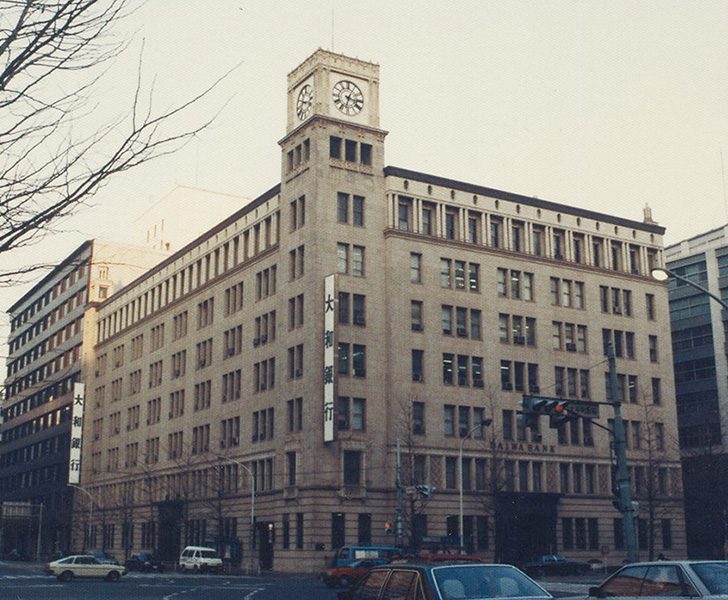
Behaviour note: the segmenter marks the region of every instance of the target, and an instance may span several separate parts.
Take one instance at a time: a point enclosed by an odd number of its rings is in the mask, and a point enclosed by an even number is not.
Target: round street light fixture
[[[670,271],[660,267],[656,267],[651,270],[651,277],[656,280],[662,282],[667,281],[670,277]]]

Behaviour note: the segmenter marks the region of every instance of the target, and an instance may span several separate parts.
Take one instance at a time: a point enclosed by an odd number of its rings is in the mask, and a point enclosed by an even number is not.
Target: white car
[[[223,568],[223,562],[216,550],[213,548],[197,546],[187,546],[182,552],[179,559],[179,570],[183,572],[222,572]]]
[[[121,565],[115,564],[105,564],[101,562],[92,555],[72,555],[49,563],[47,567],[47,572],[55,576],[60,580],[66,582],[71,581],[74,577],[91,578],[102,578],[114,582],[119,580],[121,576],[127,574],[127,569]]]

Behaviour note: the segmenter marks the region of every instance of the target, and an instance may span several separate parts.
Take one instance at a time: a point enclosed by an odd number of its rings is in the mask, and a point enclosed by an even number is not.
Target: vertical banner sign
[[[68,484],[80,484],[81,449],[85,396],[85,385],[82,383],[74,383],[73,392],[72,414],[71,435],[69,460],[68,479]]]
[[[335,366],[335,275],[326,276],[324,282],[324,314],[323,322],[324,326],[323,337],[323,442],[330,442],[334,440],[334,406],[335,382],[334,378]]]

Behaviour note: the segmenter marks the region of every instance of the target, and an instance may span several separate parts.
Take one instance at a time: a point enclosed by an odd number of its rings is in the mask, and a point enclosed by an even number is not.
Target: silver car
[[[102,563],[92,555],[72,555],[49,563],[47,567],[47,572],[56,576],[59,580],[67,582],[77,577],[88,578],[102,578],[114,582],[119,580],[121,576],[127,573],[127,569],[121,565],[115,564]]]
[[[589,598],[607,598],[611,597],[628,598],[662,598],[666,597],[717,598],[728,600],[728,561],[673,561],[662,560],[654,562],[645,562],[626,565],[607,579],[601,585],[589,589]]]

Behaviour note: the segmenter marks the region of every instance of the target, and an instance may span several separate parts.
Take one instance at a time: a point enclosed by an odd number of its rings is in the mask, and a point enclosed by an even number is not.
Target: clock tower
[[[379,302],[386,284],[384,265],[387,210],[384,170],[384,140],[387,132],[379,128],[379,65],[319,49],[288,74],[286,134],[279,142],[282,152],[280,196],[280,273],[288,275],[277,313],[288,316],[288,350],[282,359],[292,366],[289,372],[289,398],[301,397],[305,406],[303,436],[293,436],[286,442],[285,453],[296,453],[298,471],[317,474],[297,501],[309,505],[313,529],[330,530],[331,513],[342,512],[342,502],[354,506],[365,498],[367,481],[365,466],[386,464],[387,433],[386,364],[387,309]],[[372,429],[345,425],[345,414],[365,416],[372,424]]]
[[[379,66],[375,64],[319,49],[288,75],[288,94],[287,133],[291,133],[314,116],[324,116],[374,128],[379,128]]]

